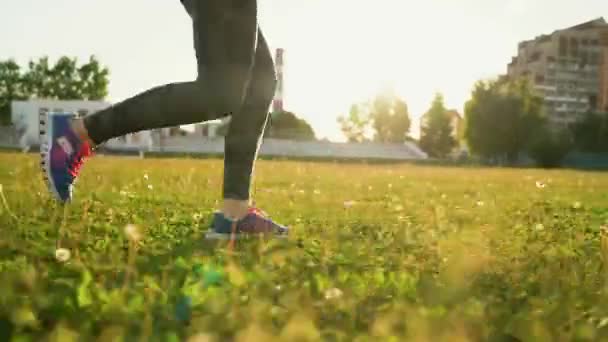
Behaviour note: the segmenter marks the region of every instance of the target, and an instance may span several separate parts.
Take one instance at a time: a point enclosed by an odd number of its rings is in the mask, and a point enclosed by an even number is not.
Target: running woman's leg
[[[238,113],[242,107],[248,87],[254,59],[257,35],[257,0],[185,0],[184,4],[192,19],[198,74],[196,81],[170,84],[152,89],[80,120],[71,121],[65,116],[52,116],[43,130],[44,140],[42,146],[42,167],[51,192],[61,201],[66,202],[72,198],[72,187],[84,160],[90,153],[92,147],[112,138],[139,131],[195,123]]]

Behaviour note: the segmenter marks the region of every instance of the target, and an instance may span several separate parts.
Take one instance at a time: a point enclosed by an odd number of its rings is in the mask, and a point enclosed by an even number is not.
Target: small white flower
[[[536,187],[540,189],[542,189],[546,187],[546,184],[540,181],[536,181]]]
[[[332,288],[325,291],[325,298],[328,300],[336,299],[340,298],[343,294],[343,293],[340,289],[336,288]]]
[[[542,223],[539,223],[535,225],[535,230],[539,231],[543,231],[545,227],[544,226]]]
[[[202,214],[198,213],[196,213],[192,215],[193,220],[198,221],[202,218]]]
[[[279,284],[275,286],[275,290],[277,291],[281,291],[282,290],[282,286]]]
[[[119,192],[120,195],[124,197],[128,195],[128,193],[126,191],[122,190]]]
[[[350,201],[346,201],[343,203],[344,207],[345,208],[349,208],[353,207],[356,203],[355,201],[349,200]]]
[[[144,174],[143,178],[146,180],[150,179],[149,178],[148,174]]]
[[[582,207],[582,203],[578,201],[576,202],[574,202],[572,206],[575,209],[580,209]]]
[[[55,256],[56,260],[63,263],[63,262],[67,262],[71,257],[71,253],[68,249],[62,248],[58,248],[55,252]]]
[[[142,236],[138,227],[132,224],[128,224],[124,229],[124,232],[128,239],[135,242],[141,240]]]
[[[153,190],[153,186],[154,185],[150,184],[147,186],[149,190]]]
[[[476,205],[479,207],[483,207],[485,203],[482,201],[477,201]]]

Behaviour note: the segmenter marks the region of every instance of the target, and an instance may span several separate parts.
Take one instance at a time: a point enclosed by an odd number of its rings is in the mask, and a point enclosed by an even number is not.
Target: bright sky
[[[608,17],[608,0],[287,0],[259,0],[261,25],[272,48],[282,47],[286,49],[285,84],[286,109],[293,111],[311,123],[319,138],[326,137],[337,141],[343,139],[336,121],[337,116],[347,111],[351,103],[367,98],[384,85],[392,85],[407,102],[415,122],[414,135],[418,132],[418,117],[428,109],[435,90],[444,93],[447,106],[461,111],[476,80],[504,73],[519,41],[602,16]],[[76,56],[84,60],[93,53],[111,69],[110,101],[116,102],[154,86],[170,82],[194,79],[196,72],[189,18],[177,0],[52,0],[2,0],[0,4],[0,59],[13,58],[24,65],[31,58],[47,55],[54,59],[62,55]]]

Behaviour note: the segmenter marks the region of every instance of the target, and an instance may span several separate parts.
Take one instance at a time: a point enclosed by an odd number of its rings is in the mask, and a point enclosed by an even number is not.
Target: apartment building
[[[608,65],[606,64],[608,44],[608,24],[602,17],[594,20],[539,36],[533,39],[519,43],[517,56],[513,58],[508,67],[508,76],[512,78],[526,77],[531,80],[539,94],[544,98],[545,110],[549,120],[554,126],[565,128],[581,119],[585,112],[603,110],[608,102],[606,69]]]

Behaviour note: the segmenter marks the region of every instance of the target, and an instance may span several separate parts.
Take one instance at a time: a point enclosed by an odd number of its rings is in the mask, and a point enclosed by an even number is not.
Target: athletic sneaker
[[[48,115],[40,114],[41,162],[41,167],[44,173],[44,178],[50,191],[56,199],[64,203],[71,201],[72,197],[73,186],[84,161],[84,159],[92,154],[92,149],[88,142],[84,141],[72,130],[71,125],[72,114],[68,113],[49,113]]]
[[[286,238],[289,232],[288,228],[272,221],[266,213],[256,208],[250,208],[246,216],[236,222],[235,239],[254,236],[264,235],[279,238]],[[221,212],[215,212],[210,229],[206,235],[206,239],[230,239],[232,235],[232,226],[234,221],[228,218]]]

